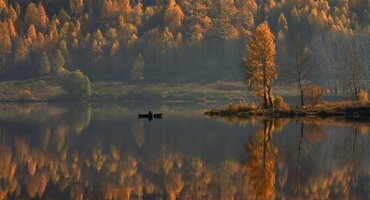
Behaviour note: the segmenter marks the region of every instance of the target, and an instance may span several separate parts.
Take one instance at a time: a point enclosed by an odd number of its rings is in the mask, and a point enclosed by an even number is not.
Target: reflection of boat
[[[162,118],[162,113],[158,114],[150,114],[152,115],[148,114],[138,114],[138,118]]]

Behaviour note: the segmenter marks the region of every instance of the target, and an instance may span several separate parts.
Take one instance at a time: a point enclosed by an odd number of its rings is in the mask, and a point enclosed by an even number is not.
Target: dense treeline
[[[370,2],[366,0],[309,0],[305,1],[291,0],[154,0],[147,1],[135,0],[76,0],[20,1],[0,0],[0,56],[1,60],[0,71],[3,77],[9,78],[61,73],[66,69],[70,70],[79,68],[94,80],[146,80],[150,81],[177,80],[212,80],[222,78],[240,78],[240,71],[238,67],[246,53],[246,45],[256,25],[267,20],[272,31],[276,35],[277,59],[281,76],[293,77],[294,67],[293,38],[300,38],[309,51],[316,67],[310,78],[318,81],[322,80],[333,91],[353,90],[347,86],[355,75],[358,84],[364,84],[369,66],[370,38]]]

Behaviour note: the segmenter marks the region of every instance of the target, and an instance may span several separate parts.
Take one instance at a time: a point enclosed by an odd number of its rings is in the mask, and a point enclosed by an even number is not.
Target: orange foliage
[[[244,64],[247,69],[246,80],[249,86],[255,90],[257,96],[263,97],[264,103],[264,107],[272,106],[272,98],[271,94],[273,82],[278,76],[277,67],[275,62],[275,58],[276,54],[274,41],[275,37],[268,26],[267,22],[261,24],[257,27],[255,32],[250,42],[247,47],[248,55],[244,59]]]
[[[326,93],[324,88],[320,86],[316,85],[309,85],[304,91],[304,97],[311,105],[315,105],[319,103],[321,101],[325,94]]]
[[[368,92],[364,90],[360,90],[358,97],[359,101],[361,102],[365,102],[369,101],[368,94]]]
[[[182,23],[182,19],[183,20],[185,16],[181,8],[178,4],[176,4],[175,0],[170,0],[169,3],[168,7],[165,12],[164,19],[166,26],[172,31],[176,29],[181,27]]]
[[[272,198],[275,193],[275,163],[278,152],[277,148],[273,144],[270,139],[271,130],[272,122],[265,122],[265,126],[264,129],[259,129],[247,145],[246,147],[249,153],[249,155],[247,159],[246,168],[248,175],[248,182],[253,188],[253,199],[268,199]]]

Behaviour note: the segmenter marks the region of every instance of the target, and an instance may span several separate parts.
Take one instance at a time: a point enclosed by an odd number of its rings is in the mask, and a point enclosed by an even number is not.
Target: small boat
[[[151,114],[153,115],[147,114],[138,114],[138,118],[162,118],[163,113],[162,115],[162,113],[158,114]]]

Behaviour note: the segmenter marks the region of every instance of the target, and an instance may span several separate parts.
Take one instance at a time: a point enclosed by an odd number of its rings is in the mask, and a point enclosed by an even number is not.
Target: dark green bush
[[[91,95],[91,84],[89,78],[79,70],[77,70],[70,72],[66,77],[66,78],[64,82],[64,88],[67,92],[68,93],[68,97],[72,99],[83,100],[88,99]]]

